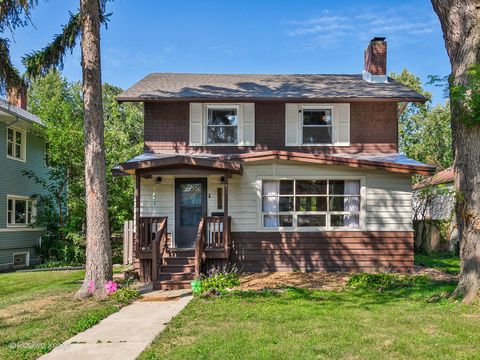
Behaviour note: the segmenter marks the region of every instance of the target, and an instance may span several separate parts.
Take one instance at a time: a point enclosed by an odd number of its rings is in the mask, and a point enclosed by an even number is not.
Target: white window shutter
[[[285,139],[285,146],[295,146],[299,145],[299,108],[298,104],[293,104],[287,103],[285,113],[285,132],[286,130]]]
[[[247,103],[243,105],[243,140],[241,144],[244,146],[255,146],[255,107],[254,103]]]
[[[202,145],[203,121],[203,104],[199,103],[190,103],[190,145],[194,146],[198,146]]]
[[[333,120],[335,128],[335,145],[340,145],[346,146],[350,145],[350,104],[336,104],[334,108],[334,118]]]

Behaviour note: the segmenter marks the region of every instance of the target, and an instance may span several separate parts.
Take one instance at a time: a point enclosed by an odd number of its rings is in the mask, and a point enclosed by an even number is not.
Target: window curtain
[[[279,211],[279,201],[280,181],[263,181],[263,195],[265,195],[263,199],[263,212],[271,212],[275,213]],[[279,219],[278,215],[265,215],[264,222],[264,227],[279,227]]]
[[[356,197],[344,197],[344,210],[348,212],[360,212],[360,181],[356,180],[345,180],[344,191],[345,195],[359,195]],[[345,227],[359,227],[359,215],[344,215],[344,223]]]

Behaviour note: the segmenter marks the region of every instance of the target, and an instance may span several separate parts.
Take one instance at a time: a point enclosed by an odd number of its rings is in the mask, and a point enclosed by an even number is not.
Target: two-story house
[[[42,194],[45,190],[33,180],[24,175],[23,171],[33,171],[40,177],[47,178],[48,168],[45,162],[45,143],[38,131],[44,125],[38,117],[26,111],[26,91],[10,93],[9,102],[0,98],[0,172],[1,176],[0,187],[0,270],[6,270],[19,267],[23,267],[39,262],[37,248],[40,244],[43,228],[34,225],[37,210],[34,195]]]
[[[398,102],[425,102],[425,97],[386,76],[387,46],[384,38],[373,38],[365,52],[365,67],[362,74],[345,75],[307,74],[210,74],[156,73],[150,74],[117,97],[117,101],[144,102],[145,153],[117,166],[114,173],[136,176],[136,266],[143,278],[154,282],[156,288],[177,288],[188,285],[191,278],[212,266],[233,263],[245,271],[370,271],[383,269],[410,270],[413,266],[413,236],[411,210],[411,174],[431,174],[433,169],[398,153]]]

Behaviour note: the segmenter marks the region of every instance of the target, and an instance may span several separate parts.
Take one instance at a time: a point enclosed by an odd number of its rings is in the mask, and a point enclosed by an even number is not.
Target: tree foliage
[[[20,73],[12,63],[10,55],[10,39],[6,37],[5,32],[9,31],[12,37],[16,28],[27,26],[30,20],[30,11],[37,4],[38,0],[1,0],[0,3],[0,94],[5,93],[6,89],[15,88],[24,85],[24,80]]]
[[[415,103],[399,103],[399,150],[407,156],[419,161],[435,166],[440,170],[451,166],[453,159],[452,146],[450,107],[448,102],[444,105],[439,104],[434,107],[431,104],[431,94],[423,89],[421,79],[417,76],[404,69],[400,74],[392,73],[391,77],[407,86],[425,96],[428,100],[425,104]]]
[[[57,229],[56,236],[61,239],[65,239],[63,245],[69,243],[69,239],[85,238],[85,190],[84,167],[83,122],[83,108],[80,83],[70,83],[57,71],[51,71],[44,76],[33,81],[29,89],[29,110],[43,119],[47,127],[41,131],[48,145],[48,149],[51,181],[60,186],[59,179],[66,179],[68,183],[64,192],[65,210],[63,216],[63,225],[57,228],[52,224],[51,229]],[[115,165],[142,152],[143,146],[143,117],[141,109],[136,104],[118,104],[114,98],[123,90],[109,84],[103,84],[103,93],[106,157],[108,200],[108,209],[110,217],[110,228],[111,232],[120,231],[123,227],[123,221],[133,218],[133,180],[129,177],[113,177],[111,171]],[[46,189],[51,199],[55,199],[60,187]],[[56,216],[45,217],[53,222],[59,222],[61,213],[56,212]]]

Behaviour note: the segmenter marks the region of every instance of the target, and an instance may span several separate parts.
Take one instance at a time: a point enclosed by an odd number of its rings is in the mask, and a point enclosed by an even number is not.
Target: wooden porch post
[[[231,173],[226,173],[224,177],[224,209],[223,230],[224,250],[228,260],[229,256],[230,240],[230,236],[228,207],[228,181],[230,174]]]
[[[135,254],[134,256],[139,263],[139,272],[140,278],[143,282],[145,279],[144,264],[142,260],[139,259],[140,241],[140,193],[141,179],[139,175],[135,173],[135,227],[134,225],[135,233],[135,243],[134,250]]]

